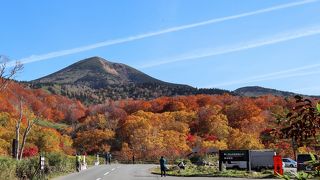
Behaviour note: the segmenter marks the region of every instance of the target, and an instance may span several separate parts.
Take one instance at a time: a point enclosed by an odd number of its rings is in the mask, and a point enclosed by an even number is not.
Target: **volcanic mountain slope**
[[[111,85],[126,85],[132,83],[139,84],[148,83],[172,85],[176,84],[170,84],[151,77],[131,67],[124,64],[110,62],[102,58],[98,57],[90,57],[92,58],[85,59],[71,65],[59,71],[49,75],[33,81],[33,82],[38,83],[47,83],[70,84],[85,85],[91,87],[95,89],[102,88]],[[176,86],[181,86],[180,84]]]
[[[51,93],[65,95],[72,98],[76,98],[86,103],[98,103],[103,102],[108,99],[113,99],[113,100],[130,98],[137,99],[151,99],[163,96],[188,95],[195,94],[217,94],[230,93],[229,91],[218,89],[198,89],[187,85],[175,84],[166,82],[156,79],[133,68],[124,64],[110,62],[100,57],[90,57],[92,58],[85,59],[71,65],[57,72],[30,82],[29,85],[33,88],[41,88],[50,91]]]

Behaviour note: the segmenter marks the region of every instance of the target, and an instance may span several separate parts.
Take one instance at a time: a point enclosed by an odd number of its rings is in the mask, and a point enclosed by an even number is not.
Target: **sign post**
[[[83,155],[83,161],[82,165],[83,163],[82,170],[87,169],[86,156],[87,155]]]
[[[274,157],[273,155],[274,167],[274,174],[276,175],[278,174],[283,175],[283,170],[282,161],[282,157],[279,155],[275,155]]]
[[[247,163],[247,171],[251,171],[250,155],[250,151],[248,150],[220,150],[219,153],[219,171],[222,171],[222,163],[224,163],[232,161],[246,161]]]
[[[100,164],[99,159],[99,154],[96,154],[96,158],[95,165],[96,166]]]
[[[17,151],[18,143],[16,139],[13,139],[12,144],[12,157],[16,159],[17,157]]]
[[[45,166],[45,157],[40,155],[39,167],[41,168],[39,168],[40,172],[40,177],[43,179],[45,179],[44,175],[45,176],[44,170]]]
[[[40,157],[40,170],[44,170],[45,162],[45,157],[41,156]]]

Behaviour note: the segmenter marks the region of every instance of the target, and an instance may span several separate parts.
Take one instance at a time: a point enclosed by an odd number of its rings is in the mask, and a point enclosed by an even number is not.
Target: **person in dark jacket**
[[[111,160],[112,156],[111,153],[107,152],[105,155],[105,160],[107,165],[108,163],[111,164]]]
[[[162,156],[161,157],[159,161],[160,163],[161,177],[164,176],[165,178],[166,174],[166,168],[167,170],[166,163],[167,163],[165,158]]]

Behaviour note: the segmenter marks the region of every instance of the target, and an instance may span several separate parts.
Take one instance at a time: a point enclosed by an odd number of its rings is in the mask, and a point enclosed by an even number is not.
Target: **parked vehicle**
[[[285,167],[291,167],[292,168],[297,167],[297,162],[294,160],[290,158],[282,158],[282,160],[285,165]]]
[[[310,154],[298,154],[297,157],[297,171],[312,171],[315,169],[312,169],[312,166],[306,162],[313,160],[312,159]],[[318,160],[318,156],[316,155],[314,155],[317,160]]]
[[[250,150],[250,161],[251,169],[260,171],[264,169],[271,169],[274,167],[273,156],[276,155],[276,152],[272,150]],[[228,161],[225,165],[227,169],[246,169],[247,167],[247,162],[245,161]]]

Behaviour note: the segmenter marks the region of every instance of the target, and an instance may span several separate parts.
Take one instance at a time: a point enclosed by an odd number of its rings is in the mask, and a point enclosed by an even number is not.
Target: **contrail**
[[[312,86],[314,87],[310,87],[295,89],[289,91],[296,92],[310,90],[320,90],[320,86]],[[318,91],[317,93],[319,93]]]
[[[315,68],[320,67],[320,64],[312,64],[314,65],[309,65],[280,71],[270,73],[256,76],[252,78],[248,78],[240,80],[231,81],[223,83],[216,84],[214,85],[209,85],[205,87],[223,87],[233,85],[241,84],[245,84],[255,82],[259,82],[269,80],[273,80],[291,77],[301,76],[302,75],[301,73],[294,73],[298,71],[311,69]],[[310,75],[308,74],[303,74],[304,75]],[[311,74],[316,72],[314,71]]]
[[[277,35],[267,39],[262,39],[249,42],[245,42],[240,44],[237,44],[232,46],[219,48],[202,50],[195,52],[184,54],[174,57],[170,57],[157,60],[153,62],[140,66],[139,68],[148,68],[177,62],[191,60],[198,60],[201,58],[209,57],[230,53],[260,47],[274,44],[287,41],[296,39],[320,34],[320,26],[314,26],[312,27],[306,28],[298,30],[280,34]]]
[[[233,83],[224,83],[218,84],[207,86],[207,88],[216,88],[223,87],[231,85],[241,84],[245,84],[249,83],[265,81],[272,80],[282,79],[296,77],[306,76],[311,75],[320,74],[320,71],[310,71],[306,72],[303,72],[290,74],[286,74],[278,76],[272,77],[268,77],[259,79],[255,79],[247,81],[242,80],[238,81],[236,81]]]
[[[209,20],[196,23],[178,26],[165,29],[157,31],[141,34],[136,35],[118,39],[110,40],[105,41],[89,45],[76,48],[52,52],[45,54],[37,55],[33,55],[29,57],[24,58],[17,60],[24,64],[35,62],[58,57],[74,54],[98,48],[103,47],[129,42],[150,37],[156,36],[168,33],[175,32],[179,31],[193,28],[212,24],[240,18],[256,15],[269,12],[288,8],[307,4],[316,2],[319,0],[305,0],[291,3],[284,4],[267,8],[249,12],[239,14],[235,15],[218,18],[211,19]]]

